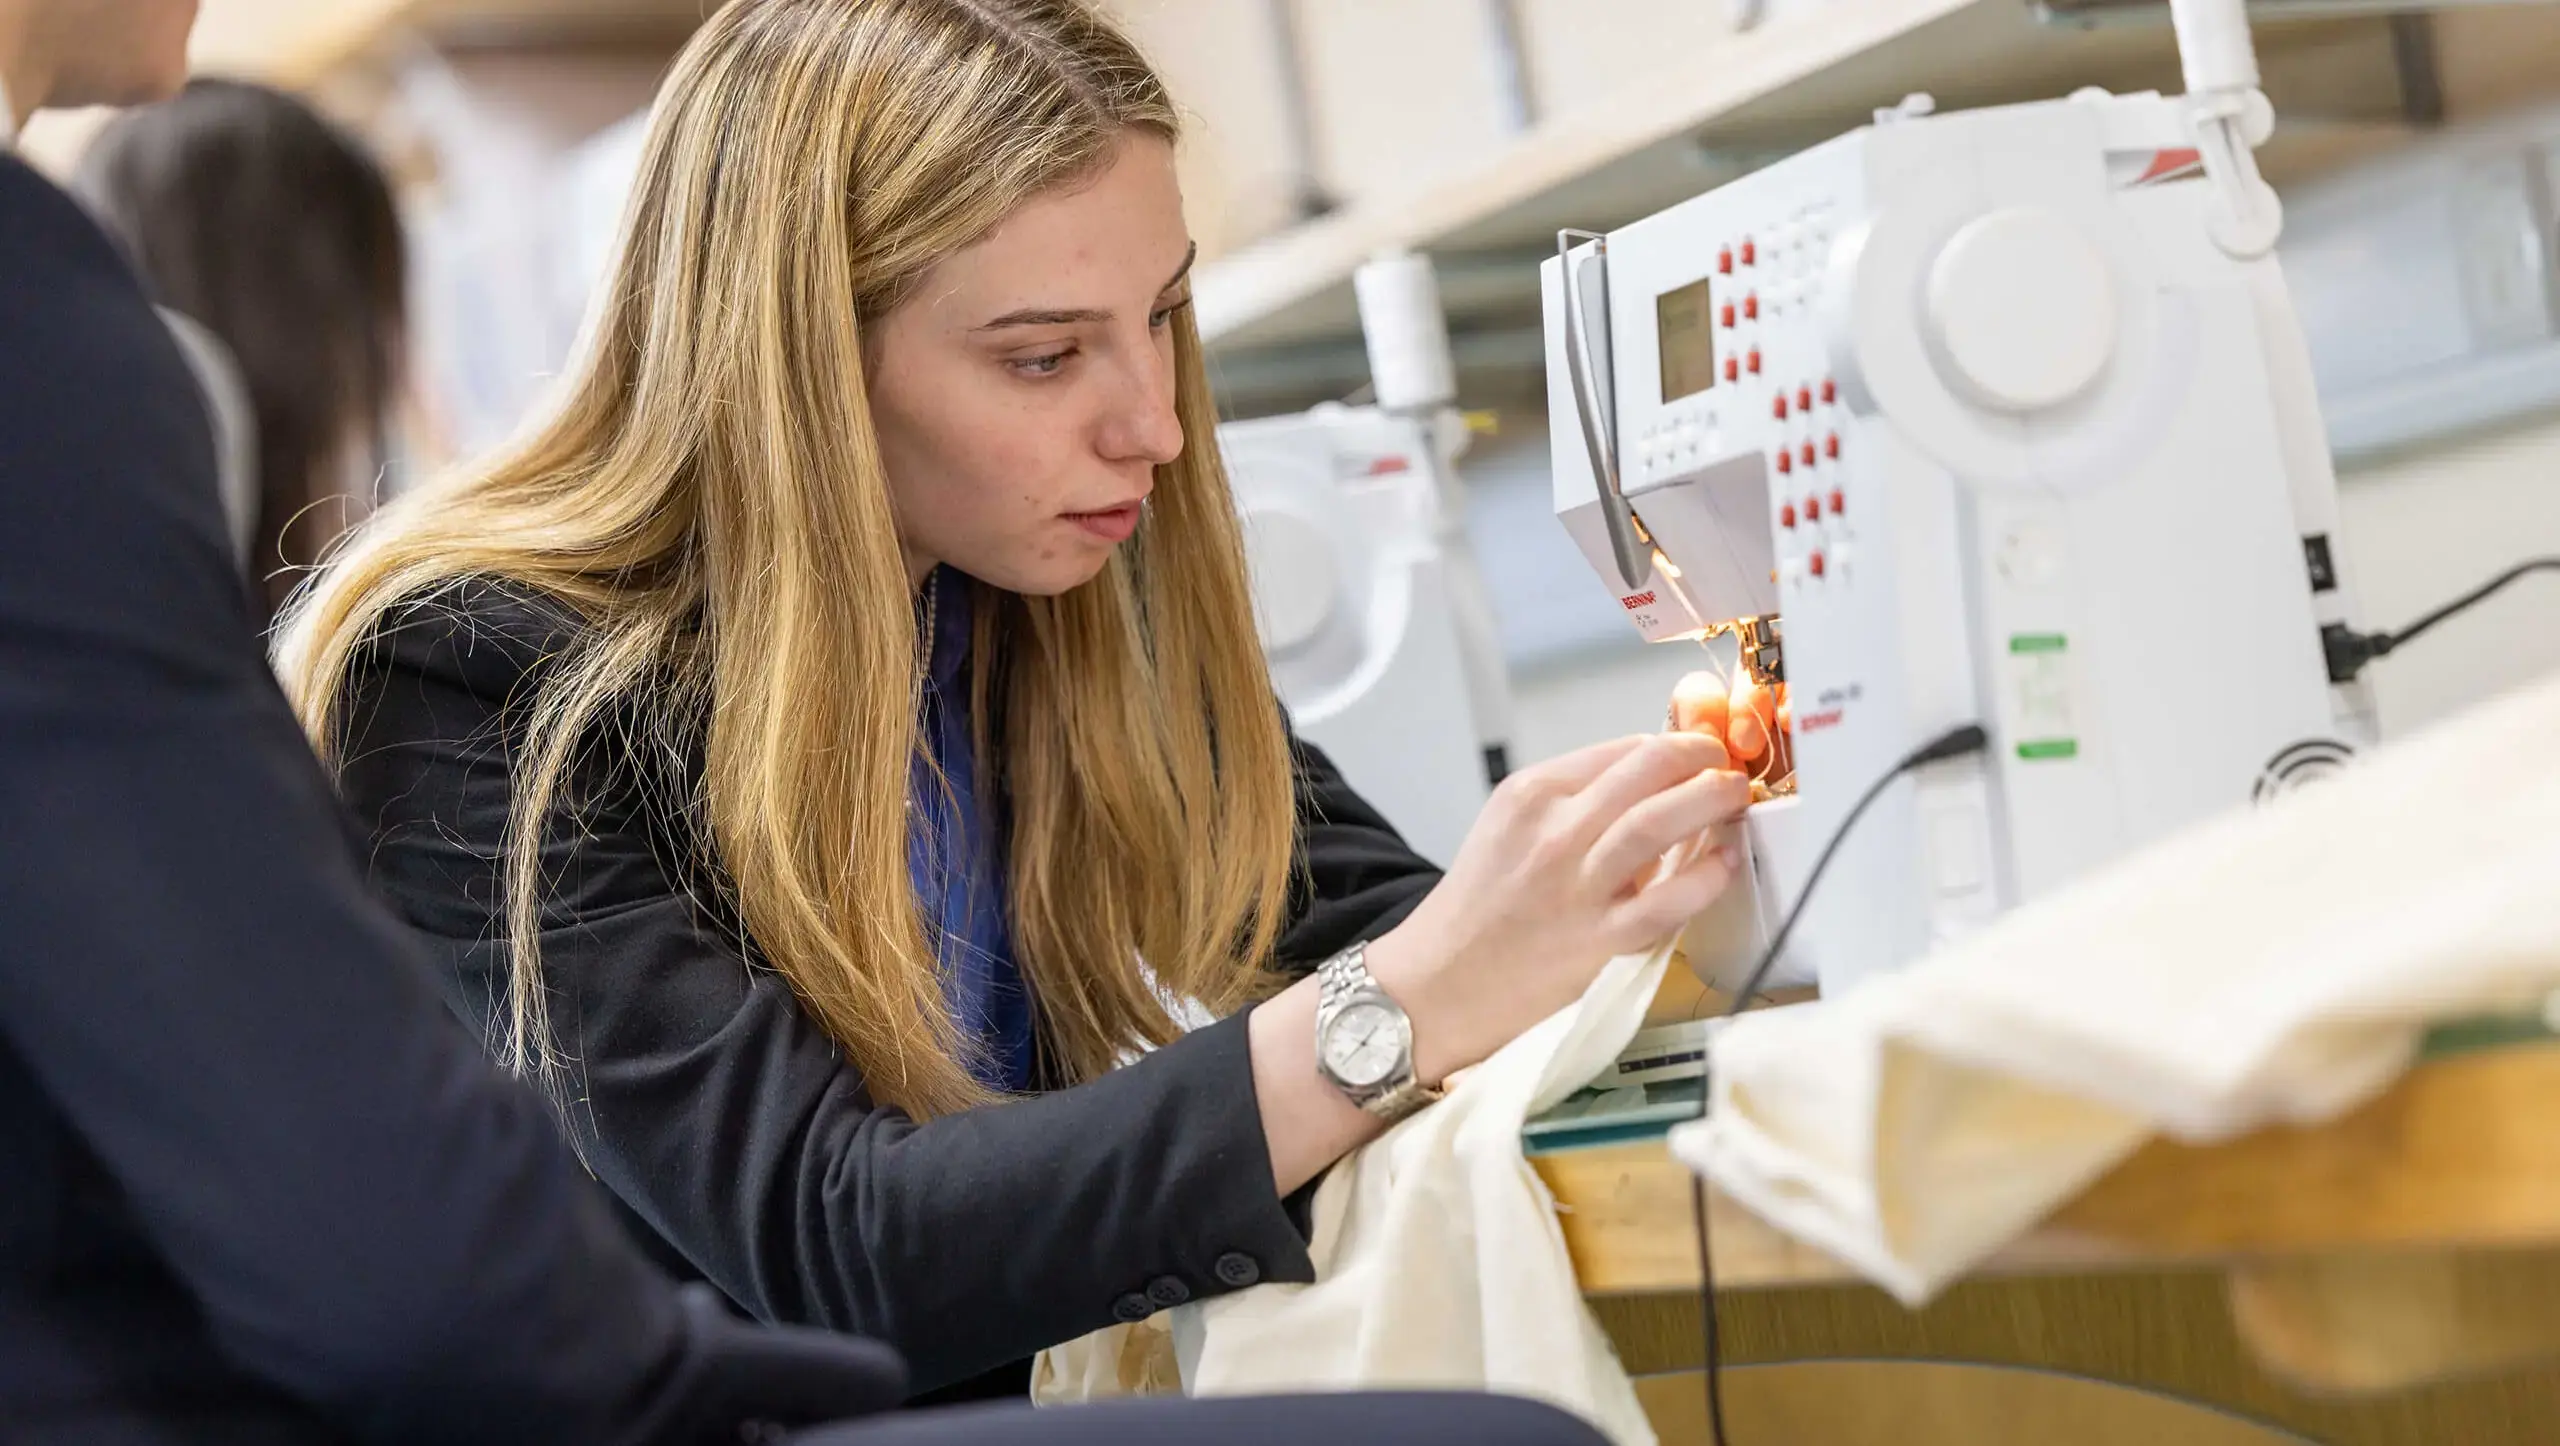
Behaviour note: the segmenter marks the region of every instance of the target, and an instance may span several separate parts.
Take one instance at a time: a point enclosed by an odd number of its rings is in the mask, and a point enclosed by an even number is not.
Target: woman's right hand
[[[1608,959],[1658,945],[1715,901],[1736,874],[1735,842],[1710,835],[1739,819],[1750,801],[1747,778],[1732,770],[1722,741],[1697,733],[1669,733],[1600,744],[1517,772],[1496,789],[1447,875],[1404,923],[1368,947],[1371,974],[1412,1018],[1417,1076],[1430,1083],[1482,1059],[1581,995]]]
[[[1769,688],[1740,673],[1729,682],[1715,673],[1701,671],[1687,674],[1673,691],[1669,724],[1674,730],[1703,733],[1722,742],[1736,765],[1754,779],[1774,783],[1792,771],[1792,729],[1791,702],[1784,682]]]

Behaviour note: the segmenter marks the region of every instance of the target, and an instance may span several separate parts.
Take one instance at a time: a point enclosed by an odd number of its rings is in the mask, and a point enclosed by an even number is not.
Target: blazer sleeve
[[[1331,761],[1315,746],[1293,736],[1291,745],[1295,769],[1298,852],[1293,915],[1275,949],[1283,968],[1306,973],[1352,943],[1371,941],[1403,922],[1441,877],[1440,870],[1412,850],[1379,812],[1356,793]]]
[[[895,1365],[830,1343],[774,1341],[775,1356],[682,1313],[675,1292],[633,1254],[561,1148],[538,1100],[497,1078],[436,1004],[417,945],[366,891],[341,813],[259,651],[212,482],[210,434],[180,357],[103,238],[71,202],[13,160],[0,164],[0,823],[0,1090],[29,1082],[98,1166],[230,1365],[311,1405],[349,1440],[518,1442],[691,1441],[737,1427],[702,1417],[713,1396],[815,1394],[841,1411],[895,1390]],[[14,1279],[47,1280],[43,1226],[0,1245]],[[119,1261],[55,1259],[64,1289],[94,1288]],[[0,1171],[53,1141],[51,1123],[0,1139]],[[145,1298],[161,1281],[156,1269],[124,1271],[113,1287]],[[133,1343],[94,1338],[74,1351],[109,1358]]]
[[[576,827],[546,844],[545,873],[556,881],[541,939],[555,1038],[570,1057],[566,1118],[591,1167],[640,1219],[756,1317],[863,1333],[899,1347],[919,1391],[950,1384],[1114,1322],[1263,1280],[1312,1280],[1305,1241],[1276,1194],[1251,1076],[1244,1016],[1219,1022],[1086,1085],[920,1123],[883,1104],[777,975],[691,895],[667,817],[621,769],[581,766]],[[413,608],[391,621],[353,687],[342,787],[373,835],[373,878],[436,947],[452,1002],[484,1031],[502,1017],[507,991],[498,869],[517,738],[509,703],[574,636],[575,622],[546,603],[478,595]]]

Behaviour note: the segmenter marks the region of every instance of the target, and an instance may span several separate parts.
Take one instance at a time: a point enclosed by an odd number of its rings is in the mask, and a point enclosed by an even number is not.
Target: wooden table
[[[2560,1042],[2493,1047],[2423,1063],[2368,1106],[2320,1128],[2271,1130],[2213,1148],[2154,1142],[1930,1306],[1913,1313],[1719,1196],[1709,1204],[1732,1446],[2057,1442],[2078,1446],[2315,1441],[2327,1446],[2560,1446]],[[1537,1156],[1586,1291],[1668,1443],[1703,1441],[1702,1336],[1690,1178],[1657,1141]]]

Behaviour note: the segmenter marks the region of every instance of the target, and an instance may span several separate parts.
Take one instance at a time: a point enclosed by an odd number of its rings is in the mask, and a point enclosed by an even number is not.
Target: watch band
[[[1362,991],[1378,991],[1365,963],[1365,944],[1354,944],[1326,961],[1317,971],[1319,990],[1319,1019],[1326,1018]]]
[[[1364,1111],[1391,1124],[1444,1097],[1445,1088],[1423,1084],[1414,1074],[1411,1021],[1401,1005],[1377,985],[1366,966],[1364,944],[1355,943],[1321,965],[1316,974],[1319,993],[1316,1017],[1319,1070]],[[1334,1077],[1323,1063],[1323,1040],[1331,1022],[1348,1004],[1366,999],[1383,1005],[1405,1019],[1406,1049],[1398,1071],[1372,1087],[1355,1088]]]

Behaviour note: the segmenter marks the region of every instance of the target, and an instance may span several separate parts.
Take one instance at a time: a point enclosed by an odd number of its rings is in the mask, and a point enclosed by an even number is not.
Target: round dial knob
[[[1267,648],[1274,654],[1285,654],[1319,638],[1335,614],[1341,593],[1341,579],[1333,539],[1317,524],[1290,511],[1275,508],[1250,511],[1245,519],[1244,531],[1255,604]]]
[[[2052,408],[2081,394],[2101,375],[2118,342],[2118,306],[2106,257],[2080,228],[2052,210],[2018,205],[1994,211],[1965,224],[1942,248],[1928,272],[1925,294],[1926,326],[1941,368],[1951,386],[1979,405],[2013,414]]]

